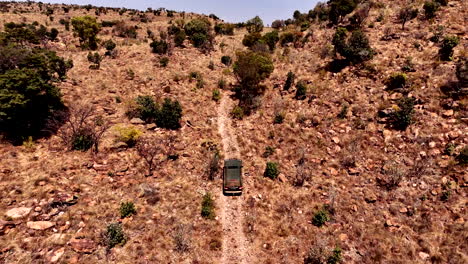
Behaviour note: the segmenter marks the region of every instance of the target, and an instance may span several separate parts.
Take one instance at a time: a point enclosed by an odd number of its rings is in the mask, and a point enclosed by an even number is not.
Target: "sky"
[[[207,15],[212,13],[216,15],[227,22],[243,22],[258,15],[262,18],[265,24],[269,24],[276,19],[284,19],[291,18],[295,9],[303,12],[307,12],[315,6],[318,0],[230,0],[226,1],[220,0],[125,0],[64,0],[54,1],[56,0],[46,1],[42,0],[42,2],[72,4],[78,4],[82,5],[91,4],[96,6],[119,7],[123,7],[142,10],[146,10],[149,7],[156,9],[162,7],[172,10],[198,13]],[[326,0],[321,1],[326,3]]]

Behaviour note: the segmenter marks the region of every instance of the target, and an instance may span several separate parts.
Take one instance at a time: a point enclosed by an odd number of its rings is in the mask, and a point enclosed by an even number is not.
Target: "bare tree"
[[[147,176],[151,176],[154,169],[157,163],[160,163],[161,161],[156,159],[158,154],[162,154],[164,152],[162,140],[155,137],[144,137],[139,140],[136,146],[137,151],[140,156],[144,159],[146,163],[148,168],[148,172]]]
[[[220,156],[218,151],[215,151],[212,155],[212,156],[209,162],[207,172],[208,170],[208,179],[210,180],[214,180],[215,177],[219,170],[219,166]]]
[[[95,107],[80,103],[75,106],[69,108],[69,112],[63,111],[55,115],[53,118],[48,121],[48,130],[53,131],[60,129],[58,135],[69,149],[74,150],[80,150],[84,151],[93,148],[93,151],[97,153],[99,150],[99,144],[105,132],[109,129],[110,125],[102,116],[95,116]]]
[[[398,14],[398,19],[399,21],[402,25],[402,30],[404,30],[404,27],[407,21],[409,21],[417,17],[418,13],[418,9],[416,8],[409,7],[405,7],[401,9]]]
[[[179,156],[175,154],[175,147],[176,137],[174,136],[162,137],[148,136],[140,139],[139,140],[136,146],[137,151],[140,156],[144,159],[148,169],[148,173],[147,176],[151,176],[154,169],[166,160],[162,158],[158,159],[157,155],[162,155],[174,160]]]

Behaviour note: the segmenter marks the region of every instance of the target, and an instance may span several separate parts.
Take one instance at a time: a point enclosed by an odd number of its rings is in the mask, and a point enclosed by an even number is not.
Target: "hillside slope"
[[[3,217],[0,221],[0,263],[215,263],[306,263],[308,255],[323,258],[336,250],[344,263],[466,263],[468,259],[466,242],[467,218],[467,167],[455,159],[468,144],[468,102],[466,96],[448,96],[444,86],[457,82],[456,65],[466,55],[468,7],[466,1],[449,1],[448,6],[442,6],[434,19],[425,19],[421,14],[401,27],[396,18],[407,1],[379,1],[372,6],[362,28],[375,52],[372,60],[334,72],[329,71],[329,65],[334,59],[332,41],[336,28],[324,22],[311,23],[299,44],[278,45],[272,55],[275,70],[263,83],[266,89],[256,110],[242,118],[229,120],[229,133],[217,126],[227,119],[213,93],[224,82],[224,89],[220,89],[221,102],[233,107],[238,101],[229,90],[238,83],[231,67],[221,63],[221,56],[236,58],[236,51],[246,49],[242,44],[246,28],[236,28],[233,35],[216,35],[212,52],[202,52],[186,40],[185,47],[172,47],[166,56],[151,53],[149,32],[157,36],[178,19],[189,20],[203,16],[189,13],[161,14],[129,10],[119,14],[120,9],[101,9],[72,6],[53,5],[29,3],[0,3],[0,23],[37,23],[59,30],[58,39],[42,44],[73,63],[65,81],[57,84],[68,107],[94,107],[93,116],[102,116],[111,126],[103,135],[99,153],[70,151],[57,134],[15,146],[5,139],[0,144],[0,211]],[[59,21],[86,15],[97,17],[99,22],[122,20],[128,26],[137,26],[137,38],[118,37],[114,27],[103,27],[98,36],[101,42],[111,39],[117,44],[115,57],[105,55],[98,70],[91,70],[87,56],[90,50],[81,50],[78,38]],[[180,130],[167,130],[129,118],[126,113],[135,98],[147,94],[158,101],[167,98],[179,100],[183,110]],[[244,167],[246,187],[242,197],[221,197],[221,169],[212,180],[209,173],[214,152],[229,159],[229,146],[237,145]],[[133,127],[141,131],[143,138],[172,139],[171,144],[160,143],[178,157],[169,160],[164,154],[157,155],[158,165],[151,175],[135,147],[124,147],[117,141],[122,127]],[[380,113],[398,109],[398,100],[404,97],[415,98],[413,123],[403,131],[391,128]],[[441,61],[438,56],[440,45],[429,40],[442,25],[442,36],[458,36],[460,42],[454,49],[453,61]],[[110,223],[120,223],[128,240],[125,244],[107,248],[102,235]],[[388,90],[385,83],[392,74],[402,72],[405,65],[410,67],[406,89]],[[297,83],[301,80],[308,87],[304,100],[296,100],[296,84],[288,91],[283,90],[288,72],[293,72]],[[202,199],[206,193],[211,193],[214,200],[214,216],[201,217]],[[275,181],[263,176],[268,161],[278,162],[280,174]],[[121,203],[128,201],[135,203],[136,214],[122,218],[119,210]],[[167,67],[161,66],[161,57],[170,58]],[[225,245],[241,247],[228,254]],[[290,25],[279,32],[295,31],[295,25]],[[413,5],[422,10],[423,1],[415,1]],[[100,46],[97,52],[103,56],[107,49]],[[239,220],[239,226],[224,222]],[[231,236],[243,231],[230,243]],[[202,78],[191,78],[196,71]],[[281,122],[274,122],[278,115],[282,116]],[[239,260],[231,259],[239,252]]]

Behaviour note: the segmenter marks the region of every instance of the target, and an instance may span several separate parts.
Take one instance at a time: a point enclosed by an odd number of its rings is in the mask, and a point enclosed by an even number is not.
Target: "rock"
[[[333,137],[332,140],[335,144],[339,144],[340,143],[340,139],[337,137]]]
[[[387,142],[391,139],[392,133],[390,130],[386,130],[386,129],[383,131],[384,141]]]
[[[340,241],[344,242],[345,241],[348,239],[348,235],[343,233],[344,234],[340,234],[339,237]]]
[[[4,233],[10,228],[14,228],[16,224],[12,221],[8,221],[0,220],[0,235],[6,234]]]
[[[334,168],[329,168],[330,175],[334,176],[338,175],[338,171]]]
[[[419,252],[418,254],[421,259],[425,260],[429,258],[430,256],[430,255],[424,252]]]
[[[281,173],[278,177],[279,181],[285,183],[288,181],[284,174]]]
[[[31,208],[24,207],[20,207],[18,208],[14,208],[9,210],[4,214],[8,217],[14,220],[26,217],[30,212],[31,210]]]
[[[441,114],[445,117],[449,117],[453,116],[454,112],[455,111],[451,109],[449,110],[448,110],[442,113],[444,114]]]
[[[55,226],[55,224],[54,222],[46,221],[34,221],[36,222],[29,221],[31,222],[27,222],[27,227],[31,229],[38,230],[45,230],[50,228],[54,226]]]
[[[131,124],[145,124],[145,122],[139,118],[132,118],[130,121]]]
[[[154,194],[154,188],[153,188],[149,185],[145,183],[139,185],[139,190],[138,197],[148,197]]]
[[[49,262],[54,263],[58,261],[62,256],[65,252],[65,248],[60,248],[56,250],[51,252],[48,256],[47,259],[48,257]]]
[[[453,140],[459,137],[460,133],[459,135],[458,131],[452,131],[448,133],[448,137],[452,140]]]
[[[432,148],[436,147],[436,143],[432,141],[432,142],[429,143],[429,147]]]
[[[408,211],[406,207],[404,207],[400,209],[399,212],[402,213],[407,213]]]
[[[78,197],[70,194],[64,193],[58,193],[53,199],[53,200],[51,204],[52,207],[69,206],[76,204],[78,201]]]
[[[112,145],[111,149],[124,149],[128,147],[128,145],[126,143],[122,142],[117,142],[113,145]]]
[[[147,128],[145,129],[152,130],[153,130],[157,127],[156,124],[152,123],[151,124],[147,124],[145,127]]]
[[[368,203],[375,203],[377,200],[377,196],[372,192],[368,191],[367,193],[366,191],[365,197],[365,201]]]
[[[97,246],[97,245],[93,240],[82,238],[72,238],[69,243],[74,251],[80,253],[85,253],[89,254],[94,252],[96,250]]]

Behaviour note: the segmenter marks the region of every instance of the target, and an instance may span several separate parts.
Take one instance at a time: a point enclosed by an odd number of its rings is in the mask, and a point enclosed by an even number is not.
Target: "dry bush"
[[[76,106],[70,107],[69,112],[61,112],[48,122],[48,129],[53,130],[62,124],[62,120],[66,120],[58,135],[66,146],[71,150],[86,150],[93,147],[94,152],[99,152],[99,144],[105,132],[109,129],[110,125],[108,121],[104,120],[101,116],[95,116],[95,107],[84,104],[77,104]]]
[[[143,158],[148,168],[148,172],[147,176],[151,176],[154,169],[162,163],[166,159],[158,159],[157,156],[160,155],[166,156],[172,154],[175,138],[171,137],[164,138],[152,136],[146,136],[148,137],[140,138],[136,146],[137,151],[139,156]]]
[[[383,187],[388,191],[396,189],[407,174],[407,173],[403,167],[399,164],[393,163],[389,163],[391,164],[386,164],[383,168],[383,172],[384,176],[377,179],[378,184]]]
[[[175,229],[173,233],[174,247],[175,250],[180,253],[184,253],[189,251],[191,247],[191,242],[190,238],[191,232],[191,227],[187,225],[181,224],[179,224]]]

